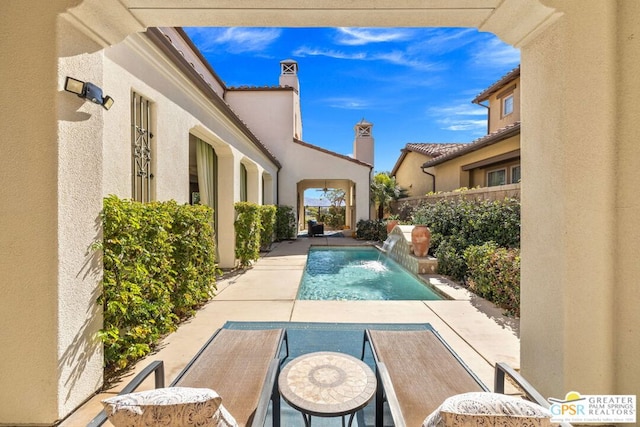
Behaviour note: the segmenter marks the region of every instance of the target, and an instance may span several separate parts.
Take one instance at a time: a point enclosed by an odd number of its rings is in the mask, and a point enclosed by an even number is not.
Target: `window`
[[[148,202],[152,200],[152,158],[153,154],[151,141],[155,135],[151,132],[152,114],[152,106],[151,102],[135,92],[132,93],[131,114],[132,144],[132,198],[137,201],[144,202]]]
[[[506,169],[500,169],[498,170],[490,171],[487,175],[487,186],[492,187],[490,186],[506,185]]]
[[[512,94],[502,99],[502,115],[503,117],[513,113],[514,105],[514,98],[513,94]]]
[[[247,170],[244,164],[240,164],[240,201],[246,202],[248,197],[247,196],[248,189],[247,184],[248,177],[247,176]]]
[[[521,179],[521,167],[522,166],[518,165],[517,166],[513,166],[511,169],[511,183],[519,183]]]

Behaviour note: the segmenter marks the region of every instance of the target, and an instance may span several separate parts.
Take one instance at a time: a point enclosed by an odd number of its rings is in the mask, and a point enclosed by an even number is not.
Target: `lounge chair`
[[[270,400],[273,404],[272,413],[274,427],[280,426],[280,397],[276,383],[281,361],[279,357],[283,341],[286,341],[286,331],[282,329],[246,330],[220,329],[206,343],[169,386],[208,388],[216,391],[222,398],[223,405],[236,420],[239,426],[263,426],[266,419]],[[156,388],[164,387],[163,363],[157,360],[135,377],[120,394],[132,393],[151,373],[155,373]],[[100,426],[107,420],[106,413],[103,411],[89,423],[88,427]],[[288,356],[288,342],[286,350]]]
[[[379,385],[376,397],[376,427],[383,427],[383,404],[386,399],[395,427],[413,426],[420,426],[428,415],[436,409],[448,397],[466,392],[481,391],[488,391],[487,387],[477,378],[455,354],[436,332],[431,330],[411,331],[369,330],[365,331],[365,344],[369,341],[375,362]]]
[[[365,333],[365,342],[363,346],[363,359],[365,352],[366,343],[369,342],[375,361],[378,380],[382,387],[378,387],[376,398],[376,427],[383,426],[383,403],[387,401],[395,427],[412,427],[421,426],[426,417],[439,407],[447,398],[463,393],[489,390],[452,350],[434,330],[405,331],[373,330],[369,329]],[[500,362],[495,365],[494,392],[505,393],[505,378],[509,377],[518,387],[528,400],[544,408],[549,408],[549,404],[540,393],[517,372],[504,363]],[[570,423],[561,423],[561,427],[571,427]]]

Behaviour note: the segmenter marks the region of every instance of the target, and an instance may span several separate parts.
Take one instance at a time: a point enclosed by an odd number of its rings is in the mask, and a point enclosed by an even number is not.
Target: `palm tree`
[[[395,177],[390,176],[388,172],[380,172],[375,175],[371,184],[371,201],[377,206],[378,214],[378,219],[382,220],[384,216],[384,212],[390,208],[391,202],[407,196],[407,190],[397,185]]]

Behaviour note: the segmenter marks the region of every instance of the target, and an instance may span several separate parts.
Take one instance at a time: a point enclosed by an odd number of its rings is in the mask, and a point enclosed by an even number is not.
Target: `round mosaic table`
[[[287,364],[281,372],[278,380],[280,392],[284,400],[295,409],[301,412],[306,426],[311,427],[311,416],[330,417],[342,416],[342,426],[345,427],[345,416],[350,414],[348,426],[351,426],[355,413],[366,406],[375,394],[376,386],[376,380],[375,375],[368,365],[356,358],[346,354],[333,352],[316,352],[299,356]]]

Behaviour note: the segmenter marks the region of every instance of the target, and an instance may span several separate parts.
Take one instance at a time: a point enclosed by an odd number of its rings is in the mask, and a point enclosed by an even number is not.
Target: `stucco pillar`
[[[30,2],[4,1],[0,15],[2,71],[0,109],[2,119],[0,169],[4,185],[0,188],[0,262],[2,297],[0,301],[0,346],[2,353],[0,360],[0,425],[35,424],[50,425],[67,415],[102,385],[102,346],[95,334],[102,324],[101,308],[95,303],[100,290],[101,262],[88,247],[100,237],[99,213],[102,207],[102,149],[103,109],[62,90],[66,74],[101,85],[102,77],[102,54],[99,47],[71,28],[58,14],[76,2],[58,0],[38,3],[36,10]]]
[[[218,197],[218,248],[219,260],[218,265],[222,268],[233,268],[235,265],[235,230],[234,226],[235,216],[235,212],[234,203],[240,200],[240,162],[242,155],[230,146],[230,149],[223,152],[218,152],[218,166],[219,170],[218,175],[218,188],[219,192]]]
[[[637,76],[640,72],[638,6],[636,2],[592,1],[571,2],[543,1],[564,14],[550,27],[522,47],[522,160],[524,173],[522,187],[522,273],[521,370],[545,396],[563,397],[566,392],[574,390],[584,394],[638,394],[640,365],[637,356],[640,344],[637,285],[640,281],[637,255],[640,251],[637,227],[640,209],[637,199],[639,154],[637,141],[638,129]]]

